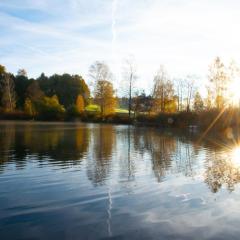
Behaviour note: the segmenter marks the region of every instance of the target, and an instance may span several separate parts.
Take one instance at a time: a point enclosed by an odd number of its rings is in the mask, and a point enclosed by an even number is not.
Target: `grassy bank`
[[[98,105],[88,105],[83,113],[76,116],[70,116],[66,113],[62,115],[50,115],[50,118],[45,116],[30,116],[25,113],[21,111],[17,111],[9,113],[0,112],[0,120],[32,120],[55,121],[77,121],[99,123],[133,124],[140,126],[147,126],[160,128],[164,128],[185,129],[193,126],[202,131],[224,131],[229,128],[237,129],[240,124],[240,115],[238,109],[233,109],[204,111],[198,113],[194,112],[163,113],[158,114],[140,113],[136,114],[134,118],[133,112],[129,120],[128,111],[124,109],[119,108],[114,110],[116,111],[108,116],[102,117],[100,113]]]

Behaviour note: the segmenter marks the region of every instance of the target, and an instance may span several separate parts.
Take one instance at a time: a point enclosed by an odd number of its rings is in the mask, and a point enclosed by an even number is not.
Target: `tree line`
[[[153,79],[153,86],[149,94],[146,94],[144,90],[136,89],[136,83],[138,78],[136,65],[133,59],[129,59],[125,61],[123,69],[123,80],[121,86],[123,90],[121,96],[117,96],[117,92],[114,88],[113,81],[114,77],[108,65],[104,62],[97,61],[92,64],[89,69],[89,77],[93,86],[92,91],[84,79],[79,75],[71,75],[66,73],[61,75],[55,74],[51,76],[47,76],[43,73],[37,78],[29,78],[25,69],[20,69],[16,75],[8,72],[4,66],[0,65],[0,112],[2,116],[10,115],[17,116],[18,115],[36,119],[62,119],[78,117],[87,118],[91,115],[97,116],[101,119],[116,115],[116,107],[126,109],[128,113],[121,116],[130,119],[136,119],[140,116],[156,116],[166,114],[183,113],[197,113],[234,107],[233,96],[234,92],[230,88],[232,82],[239,77],[239,70],[235,63],[231,62],[228,67],[218,56],[209,67],[208,80],[206,87],[206,93],[204,97],[199,90],[198,85],[199,80],[196,76],[192,75],[182,79],[172,79],[167,72],[164,66],[160,66]],[[98,105],[97,111],[87,111],[86,107],[92,104]]]
[[[13,113],[24,113],[29,116],[50,119],[62,119],[67,113],[75,112],[79,114],[85,110],[84,106],[88,101],[90,97],[90,91],[88,86],[85,81],[81,76],[77,75],[64,74],[60,75],[56,74],[48,77],[43,73],[36,79],[28,78],[27,73],[24,69],[20,69],[16,75],[7,72],[4,66],[0,66],[0,86],[1,112],[2,114]]]

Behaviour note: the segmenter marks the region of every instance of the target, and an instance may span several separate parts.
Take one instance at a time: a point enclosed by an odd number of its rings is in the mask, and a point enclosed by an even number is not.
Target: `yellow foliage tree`
[[[84,111],[84,100],[82,95],[78,95],[76,101],[76,106],[78,113],[83,113]]]
[[[117,103],[116,99],[114,96],[113,84],[108,81],[102,80],[103,81],[98,81],[97,84],[95,91],[95,101],[100,107],[101,115],[102,117],[105,116],[112,114],[115,112],[116,103]]]
[[[167,112],[172,112],[176,111],[174,95],[174,87],[173,83],[170,79],[164,67],[165,66],[160,66],[160,68],[154,78],[153,97],[153,103],[152,110],[155,114],[160,112],[162,113]]]
[[[29,116],[33,116],[37,113],[36,112],[35,108],[32,102],[29,98],[26,98],[24,105],[24,109],[25,113],[29,115]]]
[[[59,100],[57,95],[53,95],[50,99],[49,97],[49,104],[54,106],[55,105],[59,105],[59,103],[60,105]]]
[[[40,116],[45,119],[62,119],[64,118],[65,110],[64,106],[62,106],[59,102],[57,95],[55,95],[51,97],[45,97],[39,102],[38,103],[38,107],[37,109]]]

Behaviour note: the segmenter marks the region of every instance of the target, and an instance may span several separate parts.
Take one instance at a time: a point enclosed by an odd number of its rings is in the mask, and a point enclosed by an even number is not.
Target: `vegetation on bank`
[[[183,128],[189,126],[196,125],[203,129],[211,128],[220,129],[225,129],[230,126],[235,127],[239,125],[239,111],[236,106],[235,97],[237,90],[232,90],[233,83],[239,76],[239,70],[233,62],[228,67],[222,62],[220,58],[216,58],[210,67],[208,76],[209,81],[206,87],[207,96],[203,97],[198,90],[196,77],[191,76],[173,81],[169,76],[163,66],[160,67],[154,78],[151,94],[146,95],[144,90],[141,91],[137,90],[135,85],[137,78],[136,68],[132,60],[126,61],[124,71],[122,88],[123,92],[122,97],[117,96],[112,82],[113,76],[107,64],[103,62],[96,62],[90,66],[89,75],[94,87],[92,92],[88,85],[81,76],[67,74],[47,76],[43,73],[36,79],[27,77],[27,73],[24,69],[20,69],[16,75],[7,72],[5,67],[0,65],[0,119],[45,120],[76,120],[96,122],[134,123],[153,126]]]

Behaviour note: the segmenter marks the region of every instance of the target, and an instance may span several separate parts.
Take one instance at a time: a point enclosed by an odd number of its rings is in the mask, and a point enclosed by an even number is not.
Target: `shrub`
[[[40,101],[36,103],[38,115],[38,118],[44,120],[63,120],[65,117],[65,108],[61,105],[60,104],[56,95],[52,96],[54,97],[45,97]]]

